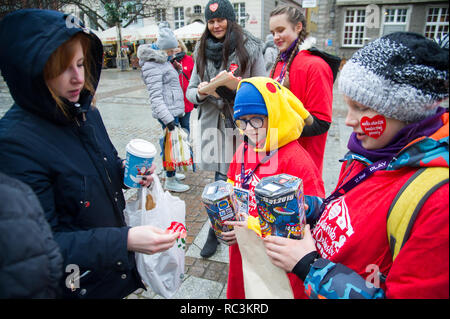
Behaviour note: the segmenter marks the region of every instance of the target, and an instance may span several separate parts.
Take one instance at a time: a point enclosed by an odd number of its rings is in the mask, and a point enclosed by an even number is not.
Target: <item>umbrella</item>
[[[193,23],[185,26],[178,29],[174,30],[174,33],[178,39],[192,39],[196,40],[200,38],[203,33],[205,29],[205,24],[199,22],[195,22]]]

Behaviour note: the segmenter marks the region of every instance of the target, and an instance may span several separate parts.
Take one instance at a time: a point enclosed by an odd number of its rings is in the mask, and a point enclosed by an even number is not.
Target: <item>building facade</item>
[[[316,37],[316,46],[320,49],[347,59],[358,49],[376,38],[395,31],[409,31],[419,33],[433,39],[438,39],[449,32],[449,5],[447,0],[296,0],[230,0],[235,10],[237,21],[248,31],[257,37],[264,40],[269,33],[269,15],[274,8],[280,5],[288,5],[295,6],[301,9],[307,18],[307,29],[311,36]],[[204,14],[208,0],[168,0],[166,9],[156,10],[155,16],[150,18],[138,18],[129,27],[142,27],[156,24],[161,21],[167,21],[172,29],[177,29],[197,21],[205,23]],[[95,29],[95,24],[86,17],[74,6],[70,6],[66,10],[84,20],[89,27]],[[92,7],[97,7],[99,12],[103,12],[98,0],[83,0]]]
[[[301,0],[297,1],[281,0],[230,0],[234,7],[236,15],[236,19],[241,25],[244,28],[258,38],[264,39],[269,33],[269,14],[276,6],[285,4],[295,6],[301,9]],[[154,24],[157,22],[166,20],[170,25],[172,29],[177,29],[197,21],[206,23],[204,16],[205,7],[209,0],[180,0],[176,1],[170,0],[171,7],[160,12],[153,18],[144,19],[144,25]]]
[[[358,49],[367,43],[381,36],[398,31],[408,31],[422,34],[429,38],[437,40],[449,32],[449,6],[447,0],[412,0],[317,0],[317,7],[308,9],[311,34],[317,38],[317,47],[347,59]]]

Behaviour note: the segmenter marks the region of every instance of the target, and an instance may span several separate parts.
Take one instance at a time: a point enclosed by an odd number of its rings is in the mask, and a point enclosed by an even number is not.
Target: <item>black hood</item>
[[[51,54],[62,44],[79,32],[85,32],[91,40],[91,47],[87,54],[91,56],[91,71],[94,89],[96,89],[99,81],[102,64],[103,47],[98,37],[83,26],[78,24],[72,17],[58,11],[31,9],[16,11],[4,17],[0,24],[0,40],[2,44],[0,51],[0,69],[15,102],[21,107],[26,110],[59,124],[67,124],[71,122],[63,114],[52,97],[44,81],[43,72],[44,67]],[[87,111],[91,103],[93,96],[84,89],[80,95],[81,109]],[[73,107],[72,103],[68,102],[68,106]]]

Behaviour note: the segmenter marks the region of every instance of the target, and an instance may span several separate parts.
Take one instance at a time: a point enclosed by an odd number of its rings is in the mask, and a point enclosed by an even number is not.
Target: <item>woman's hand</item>
[[[198,88],[197,86],[198,92],[199,93],[197,93],[200,99],[203,99],[207,97],[209,95],[205,93],[200,93],[201,88],[202,88],[209,84],[209,82],[205,82],[207,81],[199,83]]]
[[[155,172],[156,168],[155,164],[153,162],[150,168],[145,174],[146,175],[142,177],[141,181],[139,181],[139,184],[143,187],[148,187],[152,184],[153,180],[153,178],[152,174]]]
[[[210,83],[205,81],[206,82],[203,82],[199,83],[198,88],[198,96],[200,100],[206,99],[205,98],[209,95],[211,95],[217,98],[219,98],[218,94],[215,91],[215,90],[212,92],[210,91],[203,93],[200,92],[200,89],[208,85]]]
[[[310,224],[305,225],[304,238],[300,240],[292,239],[276,236],[269,236],[263,239],[266,250],[266,252],[273,264],[281,268],[287,272],[291,272],[297,263],[307,254],[316,250],[315,243],[310,230]]]
[[[144,226],[137,226],[129,229],[128,235],[127,246],[128,250],[142,253],[147,254],[153,254],[159,252],[165,251],[173,246],[178,236],[180,235],[179,232],[172,233],[150,225]]]
[[[179,72],[181,72],[183,68],[181,64],[182,63],[177,62],[179,61],[174,60],[172,64],[173,64],[174,68]]]
[[[227,245],[230,246],[237,243],[236,236],[234,228],[233,230],[226,232],[222,232],[222,237],[226,242]],[[238,227],[242,227],[247,228],[247,221],[225,221],[224,224],[228,226]]]

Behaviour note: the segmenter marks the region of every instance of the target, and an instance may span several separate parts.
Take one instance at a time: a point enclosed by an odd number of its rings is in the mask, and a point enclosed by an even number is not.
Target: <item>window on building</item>
[[[428,8],[425,27],[425,36],[428,38],[435,39],[437,40],[442,38],[446,34],[448,34],[449,30],[449,13],[447,7],[443,7],[439,8],[438,7]]]
[[[245,4],[246,3],[235,3],[233,4],[236,17],[236,21],[244,28],[245,28],[246,19]]]
[[[384,8],[383,13],[382,22],[383,20],[382,36],[395,32],[402,31],[408,31],[409,15],[409,8],[404,7],[402,8]]]
[[[156,13],[155,18],[156,22],[168,21],[166,19],[166,10],[164,9],[156,9]]]
[[[361,47],[364,45],[365,17],[365,9],[360,9],[350,8],[346,10],[345,15],[343,35],[343,41],[342,45],[348,47]]]
[[[184,18],[184,8],[182,7],[174,7],[174,25],[175,29],[177,29],[184,26],[185,25]]]
[[[194,8],[194,14],[200,14],[202,13],[201,8],[201,6],[199,5],[195,5]]]

